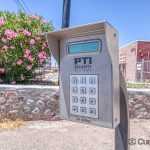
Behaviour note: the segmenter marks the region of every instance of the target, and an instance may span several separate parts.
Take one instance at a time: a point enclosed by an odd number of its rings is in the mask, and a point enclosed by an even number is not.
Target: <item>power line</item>
[[[19,1],[20,0],[14,0],[14,1],[16,4],[18,8],[18,11],[22,11],[22,9],[25,13],[27,11],[25,9]]]
[[[31,13],[31,11],[27,5],[24,0],[20,0],[28,12]]]
[[[29,8],[25,2],[24,0],[14,0],[14,2],[15,2],[17,6],[19,11],[22,11],[26,13],[31,13],[30,9]]]

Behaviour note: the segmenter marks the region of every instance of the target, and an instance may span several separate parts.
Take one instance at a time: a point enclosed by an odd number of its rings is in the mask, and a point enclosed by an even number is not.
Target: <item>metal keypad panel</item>
[[[70,75],[70,113],[73,115],[84,116],[92,118],[98,118],[98,76],[96,75]]]

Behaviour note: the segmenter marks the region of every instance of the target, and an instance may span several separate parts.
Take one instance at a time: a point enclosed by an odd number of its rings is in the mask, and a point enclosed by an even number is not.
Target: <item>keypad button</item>
[[[89,104],[92,105],[96,105],[96,99],[94,98],[89,98]]]
[[[80,112],[84,114],[88,113],[87,112],[87,108],[85,107],[80,107]]]
[[[86,84],[86,76],[82,76],[80,79],[80,84]]]
[[[73,103],[78,103],[78,97],[77,96],[73,96],[72,99]]]
[[[78,106],[72,106],[72,111],[76,113],[78,112]]]
[[[78,93],[78,87],[72,87],[72,91],[74,94]]]
[[[78,78],[76,77],[72,77],[72,84],[78,84]]]
[[[86,97],[80,97],[80,103],[82,104],[86,104]]]
[[[86,87],[80,87],[80,94],[86,94],[87,92],[86,91]]]
[[[94,85],[92,84],[96,84],[96,78],[94,77],[89,77],[89,84]]]
[[[90,87],[89,90],[89,94],[91,95],[95,95],[96,93],[96,88]]]
[[[89,108],[89,114],[94,115],[96,115],[96,109],[94,108]]]

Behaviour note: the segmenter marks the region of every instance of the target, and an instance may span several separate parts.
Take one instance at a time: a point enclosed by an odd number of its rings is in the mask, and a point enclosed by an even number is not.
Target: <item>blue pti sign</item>
[[[74,64],[77,65],[88,65],[92,64],[92,57],[79,57],[74,59]]]

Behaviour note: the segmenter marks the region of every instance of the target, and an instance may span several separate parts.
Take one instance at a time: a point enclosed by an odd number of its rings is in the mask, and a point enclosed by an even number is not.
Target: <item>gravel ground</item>
[[[0,130],[0,150],[113,150],[114,144],[113,146],[114,140],[114,130],[110,129],[101,128],[99,127],[88,125],[66,121],[56,121],[52,122],[44,121],[35,121],[31,122],[26,122],[26,125],[18,129],[12,130]],[[132,120],[131,123],[131,138],[135,138],[137,143],[138,143],[139,139],[141,138],[145,140],[150,140],[150,120]],[[133,145],[131,146],[131,150],[149,150],[150,148],[150,141],[149,144],[145,145],[144,144],[140,145],[139,144]]]

